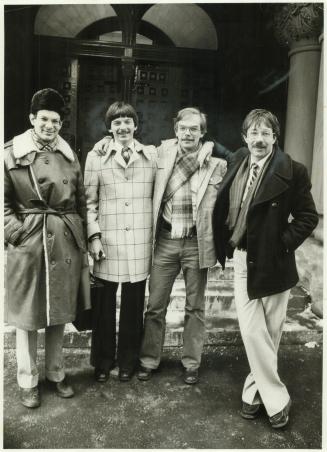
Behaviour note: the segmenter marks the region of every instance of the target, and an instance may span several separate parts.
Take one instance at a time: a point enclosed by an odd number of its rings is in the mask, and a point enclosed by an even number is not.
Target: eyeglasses
[[[258,135],[262,135],[265,138],[273,137],[274,135],[274,134],[268,131],[264,131],[260,132],[256,131],[249,131],[248,134],[251,137],[255,137],[253,138],[260,136]]]
[[[195,126],[187,127],[179,124],[178,129],[181,133],[186,133],[188,131],[193,135],[199,133],[201,131],[199,127]]]

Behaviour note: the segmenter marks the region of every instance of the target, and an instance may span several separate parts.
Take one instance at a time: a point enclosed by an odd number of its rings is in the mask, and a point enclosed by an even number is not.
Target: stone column
[[[321,53],[320,70],[318,91],[316,111],[315,129],[314,138],[313,158],[311,178],[312,182],[312,192],[317,208],[319,214],[323,215],[323,175],[324,171],[323,164],[324,160],[323,151],[323,85],[324,81],[323,70],[324,61],[323,54],[324,53],[323,46],[323,34],[319,39],[321,45]]]
[[[294,3],[276,6],[274,20],[276,36],[281,43],[288,45],[290,62],[285,139],[284,150],[294,158],[306,166],[311,177],[313,187],[312,192],[316,202],[319,214],[323,213],[322,193],[323,189],[323,61],[321,49],[322,38],[318,39],[323,27],[323,4]],[[322,228],[321,221],[314,234],[301,245],[296,252],[296,259],[300,279],[299,284],[309,292],[312,301],[311,308],[313,313],[322,318],[323,290],[323,265]]]
[[[288,45],[290,62],[286,124],[284,149],[291,157],[305,165],[311,175],[315,127],[316,109],[319,76],[320,54],[320,46],[318,39],[322,29],[323,10],[321,4],[294,3],[292,4],[279,5],[274,20],[276,36],[281,43]]]
[[[311,177],[312,183],[312,194],[314,198],[318,212],[321,216],[318,226],[314,232],[315,244],[315,251],[322,254],[323,248],[323,188],[324,170],[323,125],[323,87],[324,79],[323,72],[324,60],[323,56],[324,52],[323,45],[323,35],[321,35],[319,41],[321,44],[321,56],[319,82],[316,112],[315,132],[314,139],[313,160]],[[311,281],[312,311],[320,317],[323,317],[323,265],[317,265],[314,272],[312,272],[313,276]],[[317,255],[316,253],[313,260],[317,261]],[[320,260],[322,264],[322,256]]]

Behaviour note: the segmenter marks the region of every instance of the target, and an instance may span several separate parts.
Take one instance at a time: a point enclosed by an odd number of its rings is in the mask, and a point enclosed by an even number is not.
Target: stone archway
[[[217,50],[218,43],[216,29],[210,17],[200,6],[193,4],[155,4],[147,10],[140,21],[140,27],[146,29],[146,25],[151,26],[165,34],[176,47],[200,49]],[[96,4],[92,5],[82,4],[74,5],[44,5],[40,7],[36,16],[34,27],[34,34],[39,35],[68,38],[75,38],[85,29],[91,25],[104,19],[117,18],[115,7],[108,4]],[[108,30],[108,32],[119,31],[120,30]]]
[[[218,45],[216,29],[211,19],[205,11],[200,6],[193,4],[156,4],[146,11],[141,19],[155,26],[166,34],[174,43],[176,47],[195,48],[200,49],[217,50]]]
[[[34,34],[68,38],[75,38],[81,30],[82,30],[92,23],[102,19],[117,16],[116,12],[110,4],[99,4],[87,5],[77,4],[75,5],[44,5],[40,7],[35,19],[34,30]]]

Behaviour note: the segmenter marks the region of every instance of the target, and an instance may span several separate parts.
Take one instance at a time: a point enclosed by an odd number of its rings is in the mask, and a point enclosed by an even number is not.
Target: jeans
[[[169,231],[161,230],[155,251],[153,266],[151,271],[149,285],[149,299],[144,322],[144,332],[141,350],[140,362],[142,366],[153,369],[159,366],[165,335],[165,318],[173,284],[181,269],[184,277],[186,293],[183,340],[182,365],[186,368],[192,368],[196,369],[200,366],[205,334],[205,291],[207,276],[207,268],[199,269],[199,258],[197,237],[178,239],[171,239]]]

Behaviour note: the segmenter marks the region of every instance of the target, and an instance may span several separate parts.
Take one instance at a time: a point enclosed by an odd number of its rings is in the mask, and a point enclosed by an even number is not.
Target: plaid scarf
[[[250,205],[265,174],[270,161],[274,153],[272,153],[265,163],[261,171],[249,189],[242,205],[242,200],[243,196],[249,174],[249,167],[250,157],[244,160],[237,173],[231,186],[230,193],[230,207],[228,217],[226,223],[233,232],[229,242],[233,248],[237,247],[241,241],[246,231],[246,218]]]
[[[32,138],[34,143],[37,147],[40,152],[45,151],[55,151],[57,146],[58,141],[57,137],[51,142],[45,142],[38,137],[38,136],[33,129],[32,132]]]
[[[197,160],[199,148],[191,152],[189,151],[184,151],[179,147],[175,164],[164,194],[163,202],[166,202],[170,199],[172,199],[172,210],[171,223],[172,227],[171,234],[171,238],[183,238],[189,236],[191,230],[194,225],[194,219],[192,201],[192,196],[190,182],[191,177],[199,167],[199,163]]]

